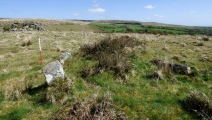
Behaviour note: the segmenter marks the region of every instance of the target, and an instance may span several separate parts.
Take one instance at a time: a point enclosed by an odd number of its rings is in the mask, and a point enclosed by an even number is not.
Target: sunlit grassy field
[[[0,109],[0,120],[21,119],[48,119],[57,114],[60,109],[66,108],[69,104],[73,105],[77,101],[84,101],[89,100],[97,96],[102,96],[109,91],[112,100],[110,104],[117,111],[121,111],[130,119],[198,119],[196,115],[187,111],[181,102],[188,96],[190,91],[199,91],[204,93],[212,100],[212,38],[208,36],[209,40],[204,41],[201,36],[179,35],[159,35],[131,33],[96,33],[94,28],[90,28],[87,24],[83,24],[75,23],[66,25],[64,23],[57,25],[48,25],[44,26],[47,31],[9,32],[0,32]],[[86,44],[92,44],[97,43],[108,36],[113,37],[120,37],[126,35],[132,37],[145,44],[145,48],[139,48],[131,49],[134,55],[128,59],[134,65],[127,75],[126,83],[114,76],[113,71],[109,71],[103,72],[84,78],[79,74],[84,68],[95,65],[97,62],[93,60],[89,60],[84,57],[80,51],[81,47]],[[61,53],[66,51],[71,52],[72,57],[67,60],[64,65],[65,72],[71,83],[68,87],[69,91],[62,95],[58,93],[65,90],[58,87],[64,87],[64,81],[59,78],[53,82],[57,85],[46,89],[41,87],[45,82],[45,78],[42,72],[42,67],[48,63],[57,60]],[[195,74],[195,76],[182,75],[174,73],[170,73],[162,80],[146,77],[159,69],[149,61],[157,59],[190,66]],[[38,38],[41,37],[41,42],[43,54],[43,63],[40,65],[39,56]],[[166,51],[162,49],[165,45],[168,49]]]

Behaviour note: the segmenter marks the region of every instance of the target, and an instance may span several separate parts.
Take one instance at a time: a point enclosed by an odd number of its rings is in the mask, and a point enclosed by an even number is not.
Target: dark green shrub
[[[95,68],[95,70],[92,70],[93,68],[90,70],[87,69],[82,71],[83,76],[85,75],[90,76],[90,72],[92,71],[96,71],[92,73],[96,73],[106,71],[114,71],[115,75],[119,76],[120,77],[124,80],[126,79],[126,74],[130,71],[132,67],[132,63],[129,60],[130,53],[126,51],[126,48],[132,48],[132,49],[137,46],[142,45],[142,42],[139,42],[134,38],[127,36],[123,36],[118,38],[119,37],[113,38],[109,37],[103,40],[96,44],[90,44],[84,45],[81,49],[81,50],[84,54],[84,58],[85,57],[88,59],[96,60],[99,62],[98,63]]]
[[[195,91],[192,91],[187,98],[183,100],[183,105],[185,108],[187,110],[191,112],[197,116],[203,119],[206,119],[211,120],[212,118],[212,102],[204,93]]]
[[[11,29],[7,26],[8,27],[3,27],[3,32],[11,31],[9,30]]]

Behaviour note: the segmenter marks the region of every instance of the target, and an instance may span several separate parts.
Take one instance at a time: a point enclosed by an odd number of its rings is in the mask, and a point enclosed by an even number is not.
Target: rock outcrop
[[[171,63],[164,61],[156,59],[151,61],[150,62],[158,66],[159,69],[163,69],[164,68],[169,69],[174,72],[180,74],[188,75],[192,72],[191,71],[190,67],[183,65],[179,64]]]
[[[4,27],[3,30],[4,32],[9,31],[15,31],[13,32],[20,31],[42,31],[45,29],[43,28],[41,23],[34,22],[30,21],[32,22],[22,22],[24,23],[20,22],[15,22],[11,25],[8,27]]]

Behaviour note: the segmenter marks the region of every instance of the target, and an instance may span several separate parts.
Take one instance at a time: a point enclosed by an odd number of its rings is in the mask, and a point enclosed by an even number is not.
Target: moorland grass
[[[129,119],[198,119],[183,108],[181,101],[185,99],[189,95],[190,91],[198,90],[207,95],[209,99],[212,99],[212,82],[211,77],[212,65],[211,61],[199,61],[203,53],[210,57],[212,56],[210,37],[208,41],[201,40],[196,36],[180,35],[182,36],[168,35],[162,35],[158,36],[150,34],[118,33],[109,34],[114,38],[126,35],[134,37],[139,41],[145,43],[146,49],[138,48],[134,49],[133,55],[129,56],[129,60],[132,64],[132,68],[127,73],[127,82],[123,82],[115,76],[113,70],[101,72],[84,78],[81,75],[81,71],[86,67],[92,67],[99,63],[94,60],[89,60],[85,58],[79,50],[81,46],[89,43],[91,44],[96,43],[109,36],[107,33],[80,32],[70,31],[44,31],[40,32],[32,31],[30,32],[2,33],[0,37],[0,64],[1,68],[0,85],[0,118],[11,119],[10,116],[19,119],[48,119],[66,104],[74,104],[76,100],[84,100],[96,94],[103,96],[106,91],[109,91],[113,100],[111,103],[114,109],[125,113]],[[57,59],[60,53],[55,50],[58,44],[66,51],[73,53],[72,58],[68,59],[64,66],[65,73],[73,82],[68,93],[65,89],[54,87],[45,90],[42,86],[45,82],[45,78],[41,72],[42,67],[48,63]],[[149,62],[154,59],[160,59],[193,67],[195,68],[192,76],[186,76],[173,73],[170,77],[163,80],[159,80],[146,77],[158,69]],[[43,64],[39,64],[39,56],[38,37],[41,37],[41,41],[43,50]],[[21,45],[22,41],[29,35],[33,44],[23,47]],[[198,52],[194,51],[195,45],[193,42],[199,40],[206,45],[197,47],[202,51]],[[51,103],[52,98],[47,96],[54,96],[54,94],[60,98],[55,104]],[[67,82],[61,79],[57,79],[53,84],[60,85]],[[162,50],[165,43],[169,47],[169,51]],[[178,56],[180,60],[172,60],[173,56]],[[58,90],[64,91],[60,95]],[[181,45],[182,41],[186,46]]]

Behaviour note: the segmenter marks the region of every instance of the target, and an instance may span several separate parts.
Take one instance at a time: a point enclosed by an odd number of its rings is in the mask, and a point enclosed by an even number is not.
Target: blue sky
[[[183,25],[198,26],[212,26],[212,0],[0,0],[0,18],[36,18],[59,19],[72,19],[95,20],[133,20],[145,22],[158,22],[163,23]]]

